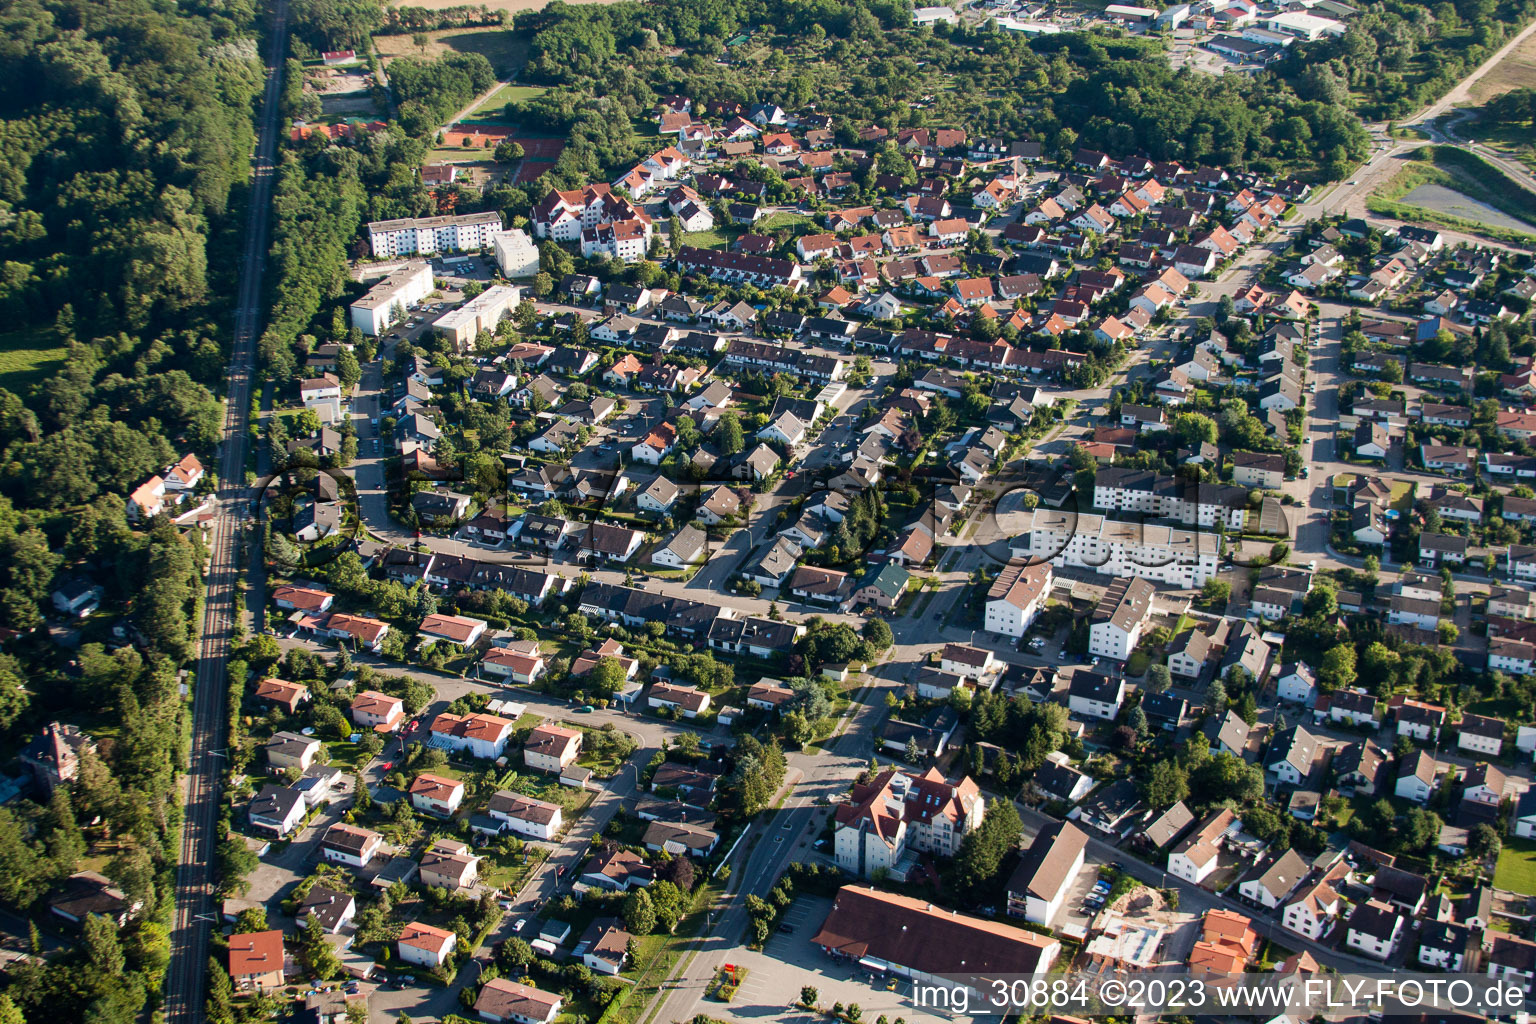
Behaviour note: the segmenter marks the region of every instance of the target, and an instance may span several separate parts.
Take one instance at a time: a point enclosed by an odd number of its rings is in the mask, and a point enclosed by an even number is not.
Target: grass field
[[[473,111],[467,120],[478,121],[509,123],[502,120],[506,105],[513,102],[520,102],[540,96],[548,90],[542,87],[523,86],[508,84],[502,86],[487,99],[480,107]]]
[[[1494,884],[1498,888],[1521,893],[1536,893],[1536,842],[1510,837],[1505,840],[1496,865]]]
[[[681,244],[698,248],[717,249],[727,249],[731,240],[728,234],[718,229],[708,231],[694,232],[683,232]]]
[[[1536,80],[1536,34],[1532,34],[1513,50],[1485,75],[1470,87],[1471,100],[1477,104],[1482,104],[1490,98],[1520,87],[1530,87]]]
[[[1421,185],[1438,184],[1525,223],[1536,224],[1536,198],[1491,165],[1475,155],[1449,146],[1427,146],[1415,151],[1410,163],[1366,201],[1373,213],[1404,220],[1425,222],[1521,244],[1529,244],[1536,240],[1531,234],[1443,213],[1405,202],[1403,198]]]
[[[814,219],[803,214],[785,211],[781,211],[759,221],[753,227],[754,232],[763,232],[772,231],[784,228],[796,228],[802,226],[815,227],[816,223]]]
[[[527,60],[528,42],[523,34],[505,28],[485,28],[473,29],[453,28],[424,33],[428,40],[424,49],[416,46],[411,35],[376,35],[373,44],[386,63],[401,56],[420,56],[432,58],[451,52],[483,54],[500,76],[510,75],[521,69]]]
[[[67,350],[57,344],[51,328],[0,333],[0,386],[19,394],[50,376],[62,364]]]

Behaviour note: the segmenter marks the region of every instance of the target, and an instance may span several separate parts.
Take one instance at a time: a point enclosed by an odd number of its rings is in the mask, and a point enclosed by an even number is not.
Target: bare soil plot
[[[466,53],[480,53],[488,59],[498,75],[507,76],[519,71],[527,61],[528,44],[525,35],[510,29],[493,27],[473,29],[453,28],[424,33],[427,42],[424,47],[417,47],[412,35],[374,35],[374,44],[385,63],[402,56],[417,56],[432,58],[451,52]]]
[[[1470,87],[1469,96],[1474,104],[1480,105],[1495,96],[1536,83],[1536,34],[1532,34],[1508,54],[1484,76]]]
[[[1437,213],[1472,221],[1489,226],[1536,234],[1536,227],[1508,215],[1486,203],[1480,202],[1444,185],[1426,182],[1417,186],[1402,197],[1402,202],[1431,210]]]

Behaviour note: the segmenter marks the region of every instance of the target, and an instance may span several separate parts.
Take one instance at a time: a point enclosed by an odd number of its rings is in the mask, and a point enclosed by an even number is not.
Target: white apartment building
[[[500,216],[495,210],[471,214],[402,219],[369,223],[368,227],[373,255],[377,258],[391,258],[419,254],[427,255],[443,252],[468,251],[490,248],[495,234],[503,230]]]
[[[581,189],[566,191],[551,190],[534,208],[531,215],[534,236],[539,239],[549,238],[559,242],[580,242],[583,231],[599,224],[645,216],[628,198],[617,194],[607,184],[589,184]]]
[[[1027,531],[1012,539],[1012,557],[1050,560],[1054,566],[1084,568],[1103,575],[1139,578],[1189,589],[1200,587],[1218,572],[1219,538],[1213,532],[1193,532],[1167,526],[1124,522],[1092,514],[1083,514],[1040,508],[1033,511]]]
[[[430,265],[424,260],[412,260],[387,275],[349,307],[350,324],[367,335],[376,336],[381,334],[393,323],[404,320],[408,309],[428,296],[433,289],[434,280]]]
[[[1004,568],[993,582],[988,592],[985,610],[985,627],[987,631],[1013,637],[1023,636],[1044,608],[1051,591],[1053,580],[1053,568],[1049,562],[1028,563],[1014,562]]]
[[[1125,661],[1135,648],[1151,615],[1155,588],[1144,578],[1120,577],[1108,588],[1096,607],[1091,620],[1089,638],[1089,650],[1092,655],[1119,661]]]
[[[582,230],[580,238],[582,256],[587,259],[600,255],[628,263],[638,262],[647,255],[653,227],[647,218],[636,217],[601,223]]]
[[[502,318],[510,314],[518,304],[521,291],[517,285],[493,285],[458,308],[447,313],[433,323],[434,329],[451,340],[460,351],[469,351],[481,331],[493,331]]]
[[[1246,522],[1248,491],[1245,487],[1188,483],[1149,471],[1104,467],[1095,475],[1094,508],[1116,510],[1176,519],[1185,524],[1212,527],[1223,521],[1229,529],[1241,530]]]
[[[503,276],[512,279],[533,277],[539,272],[539,253],[535,244],[526,232],[519,229],[511,229],[494,234],[492,241],[493,249],[498,266]]]
[[[934,767],[920,776],[889,769],[862,786],[856,785],[849,800],[837,806],[834,844],[835,860],[841,868],[864,878],[883,870],[899,880],[905,877],[906,868],[914,865],[917,853],[928,852],[940,857],[953,857],[963,837],[982,823],[986,804],[975,782],[968,777],[953,785]]]

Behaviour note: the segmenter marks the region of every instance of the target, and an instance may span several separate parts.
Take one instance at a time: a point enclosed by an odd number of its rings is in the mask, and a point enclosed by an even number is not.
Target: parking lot
[[[1085,929],[1103,905],[1103,898],[1108,894],[1109,882],[1099,883],[1098,863],[1086,862],[1070,885],[1068,894],[1056,916],[1049,924],[1053,928],[1059,931],[1076,927]],[[1095,892],[1096,884],[1098,888],[1097,902],[1091,905],[1085,904],[1088,897]]]
[[[829,1006],[835,1002],[859,1004],[864,1020],[871,1021],[883,1014],[890,1018],[903,1017],[910,1022],[967,1021],[969,1016],[946,1016],[913,1006],[909,998],[910,985],[899,980],[893,989],[885,987],[888,982],[877,980],[872,984],[870,973],[852,963],[832,959],[811,943],[831,908],[831,899],[801,895],[784,914],[784,924],[793,931],[774,933],[762,951],[733,950],[730,961],[749,972],[731,1004],[710,1004],[709,1016],[742,1021],[769,1019],[806,1024],[823,1019],[817,1015],[790,1010],[804,985],[816,987],[820,1005]]]

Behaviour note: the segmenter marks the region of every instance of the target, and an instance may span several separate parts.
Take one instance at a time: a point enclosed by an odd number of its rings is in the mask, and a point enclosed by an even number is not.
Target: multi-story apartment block
[[[1121,577],[1109,587],[1096,607],[1090,623],[1089,648],[1091,654],[1119,661],[1126,660],[1139,642],[1142,632],[1150,618],[1155,588],[1145,579]]]
[[[366,335],[381,335],[390,325],[404,319],[407,309],[424,299],[433,290],[434,280],[430,265],[425,260],[412,260],[395,270],[374,285],[368,292],[349,307],[350,325],[358,328]]]
[[[848,802],[838,805],[834,841],[835,859],[840,868],[866,878],[883,869],[899,880],[919,853],[926,852],[942,857],[953,856],[964,836],[981,824],[986,804],[975,782],[968,777],[953,785],[934,767],[920,776],[889,768],[864,785],[856,785]]]
[[[470,214],[371,222],[368,227],[373,255],[377,258],[393,258],[418,254],[427,255],[437,253],[486,249],[492,247],[494,236],[502,230],[501,216],[495,210]]]
[[[1106,467],[1098,470],[1095,477],[1094,506],[1101,509],[1123,511],[1176,519],[1185,524],[1212,528],[1223,521],[1229,529],[1241,530],[1246,522],[1248,491],[1245,487],[1189,483],[1149,471]]]
[[[1001,571],[989,589],[985,610],[986,631],[1013,637],[1023,636],[1044,608],[1051,591],[1053,579],[1053,569],[1049,561],[1030,564],[1020,562],[1010,564]]]
[[[1103,575],[1140,578],[1186,588],[1200,587],[1217,573],[1220,542],[1215,532],[1189,531],[1163,525],[1123,522],[1092,514],[1083,515],[1040,507],[1033,512],[1028,529],[1013,540],[1011,554],[1014,558],[1032,558],[1051,561],[1054,566],[1084,568]]]

